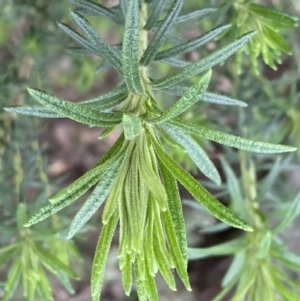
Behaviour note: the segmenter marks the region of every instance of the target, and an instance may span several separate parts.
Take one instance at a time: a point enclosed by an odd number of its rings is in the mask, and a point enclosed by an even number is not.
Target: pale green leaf
[[[212,71],[210,70],[204,74],[199,80],[196,84],[189,88],[177,102],[170,108],[160,116],[148,122],[154,123],[158,123],[165,122],[179,115],[184,112],[199,100],[200,95],[204,93],[206,90],[210,81]]]
[[[139,13],[140,15],[139,6],[139,0],[128,0],[128,4],[125,25],[125,31],[123,39],[122,58],[122,62],[124,77],[126,83],[129,90],[134,94],[140,94],[144,92],[144,89],[141,80],[139,68],[139,51],[140,37],[139,33],[140,29]]]
[[[281,231],[290,225],[299,214],[300,216],[300,192],[299,192],[289,207],[289,208],[286,214],[285,213],[281,221],[272,229],[272,233],[277,233]]]
[[[221,256],[234,254],[238,252],[244,245],[244,239],[243,237],[239,237],[239,238],[220,244],[205,248],[189,248],[188,251],[188,256],[189,260],[201,259],[203,258],[215,256]]]
[[[78,43],[83,46],[86,51],[89,51],[94,54],[99,55],[95,47],[87,40],[81,35],[68,26],[62,23],[58,23],[59,28],[62,30],[69,36]]]
[[[138,136],[142,133],[143,128],[142,127],[142,123],[140,118],[134,114],[132,113],[124,113],[123,116],[122,122],[125,138],[125,139],[130,140],[131,140]]]
[[[110,63],[110,65],[114,67],[118,72],[122,74],[122,67],[121,60],[119,56],[115,50],[103,39],[102,39],[98,33],[86,19],[80,15],[75,12],[71,12],[72,16],[76,22],[81,28],[84,32],[90,41],[92,45],[97,52],[101,57]]]
[[[168,58],[159,60],[159,62],[164,63],[168,65],[180,68],[184,67],[190,64],[190,62],[185,61],[171,57],[172,58]]]
[[[43,264],[43,262],[44,262],[52,268],[57,271],[60,271],[64,273],[70,277],[75,279],[79,279],[79,276],[70,268],[64,263],[56,257],[52,255],[49,251],[43,248],[40,244],[36,243],[35,245],[35,249],[37,252],[37,254],[40,258]]]
[[[44,118],[62,118],[64,117],[56,113],[52,110],[41,106],[37,106],[19,105],[17,106],[13,106],[5,107],[4,110],[8,112],[24,115],[31,116],[39,117]]]
[[[183,121],[179,119],[174,119],[169,123],[182,129],[186,132],[200,137],[204,139],[210,140],[228,146],[248,151],[262,153],[276,153],[291,152],[296,150],[296,148],[291,146],[276,144],[267,143],[258,141],[254,141],[243,138],[233,135],[207,128],[188,121]]]
[[[88,221],[92,216],[99,208],[105,200],[109,193],[121,165],[120,162],[115,162],[117,163],[111,165],[110,167],[103,176],[97,185],[92,193],[78,212],[74,218],[71,224],[67,235],[67,239],[71,239]]]
[[[65,49],[65,52],[69,54],[70,55],[79,56],[83,56],[98,55],[97,52],[90,49],[85,48],[81,47],[69,47]]]
[[[96,248],[92,267],[91,282],[91,295],[93,301],[99,301],[101,292],[104,274],[106,262],[112,239],[119,217],[118,213],[118,209],[116,209],[112,216],[108,222],[108,223],[103,226]]]
[[[32,89],[28,88],[28,91],[31,96],[48,109],[52,110],[57,113],[65,117],[68,117],[78,122],[92,126],[111,126],[116,125],[120,123],[122,119],[122,113],[115,112],[113,113],[106,113],[98,112],[94,110],[86,108],[79,104],[73,103],[50,95],[42,91],[36,89]]]
[[[226,287],[227,286],[241,273],[243,265],[245,261],[245,252],[243,251],[239,251],[241,252],[236,253],[234,258],[222,281],[222,287]]]
[[[0,255],[0,267],[6,263],[6,262],[10,260],[10,258],[14,255],[15,251],[16,250],[8,250],[5,252],[1,252]]]
[[[128,297],[130,295],[132,284],[132,266],[131,259],[129,254],[126,254],[125,257],[125,263],[121,270],[122,270],[122,280],[125,293]]]
[[[166,0],[161,0],[156,2],[154,6],[151,14],[147,21],[147,22],[144,28],[146,30],[151,30],[159,19],[163,11],[165,6],[168,1]]]
[[[273,238],[272,232],[268,231],[267,231],[260,242],[258,250],[256,256],[259,258],[265,258],[270,255],[269,254],[270,249]]]
[[[216,199],[194,178],[188,173],[184,170],[167,154],[155,140],[152,140],[157,154],[160,159],[166,167],[173,175],[191,194],[198,202],[202,205],[214,216],[220,220],[234,227],[242,229],[246,231],[252,231],[252,228],[239,218],[235,215],[225,206]]]
[[[196,141],[187,134],[182,130],[177,127],[175,127],[165,124],[159,126],[176,142],[182,146],[198,168],[203,174],[214,182],[218,185],[222,184],[221,183],[221,179],[219,174],[216,168],[213,163],[205,152]]]
[[[217,11],[217,9],[213,8],[204,8],[206,9],[202,9],[194,11],[193,11],[184,15],[178,17],[176,21],[176,24],[178,24],[189,21],[196,18],[201,18],[209,14],[213,13]]]
[[[8,275],[8,279],[5,284],[4,288],[4,292],[3,301],[7,301],[10,300],[10,299],[14,293],[18,285],[22,271],[21,257],[17,257],[15,261],[13,263],[9,271]]]
[[[60,271],[58,271],[56,275],[56,276],[59,280],[61,284],[65,287],[70,294],[75,294],[74,288],[73,288],[71,283],[67,275],[64,273]]]
[[[110,110],[114,108],[125,101],[127,97],[127,93],[123,93],[110,97],[112,98],[103,99],[100,101],[96,101],[92,102],[91,100],[87,102],[81,102],[80,104],[84,107],[88,108],[89,109],[100,111],[106,111]]]
[[[233,42],[226,46],[216,51],[204,58],[199,61],[192,63],[178,71],[170,74],[164,77],[157,80],[153,80],[152,83],[153,88],[157,89],[161,89],[173,86],[180,82],[181,82],[191,77],[201,73],[222,62],[225,60],[243,46],[256,32],[251,32],[242,36]]]
[[[192,51],[201,46],[205,44],[211,40],[219,34],[228,29],[231,25],[225,25],[216,28],[188,42],[186,42],[176,46],[160,52],[156,55],[155,60],[160,60],[174,57],[175,56],[182,55],[188,52]]]
[[[77,12],[83,15],[94,16],[101,16],[105,17],[110,20],[117,23],[118,24],[122,24],[124,20],[120,19],[119,15],[115,14],[111,9],[107,8],[100,4],[91,1],[83,0],[68,0],[81,8],[75,10]]]
[[[159,162],[159,166],[162,176],[164,185],[167,193],[168,199],[168,204],[169,208],[172,218],[175,229],[176,234],[179,244],[181,250],[182,256],[187,266],[187,242],[185,224],[183,214],[181,201],[178,188],[175,177],[169,171],[160,160]]]
[[[164,20],[156,31],[154,36],[144,53],[140,61],[141,65],[148,66],[154,59],[159,49],[164,42],[173,25],[176,21],[178,15],[181,9],[183,2],[182,0],[175,0],[174,3],[171,8]]]

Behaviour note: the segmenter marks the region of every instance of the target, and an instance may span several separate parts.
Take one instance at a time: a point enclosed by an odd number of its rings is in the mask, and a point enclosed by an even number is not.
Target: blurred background
[[[59,97],[76,102],[103,94],[117,85],[119,78],[112,69],[96,72],[102,64],[101,59],[94,57],[68,55],[64,49],[75,44],[57,27],[57,22],[62,22],[76,28],[70,16],[69,10],[75,8],[69,1],[41,0],[1,0],[0,23],[0,205],[1,228],[0,245],[10,243],[13,235],[5,228],[14,224],[14,219],[10,214],[16,211],[18,202],[25,202],[30,213],[47,201],[47,197],[74,181],[88,170],[109,148],[119,135],[118,129],[102,141],[98,139],[102,129],[88,127],[66,119],[40,119],[13,115],[2,110],[4,106],[22,104],[35,104],[26,91],[27,86],[41,89]],[[228,62],[215,68],[209,91],[230,96],[245,101],[249,106],[243,110],[244,123],[248,125],[248,137],[275,143],[284,143],[300,146],[300,34],[299,27],[281,32],[291,49],[291,55],[283,53],[276,70],[264,64],[262,58],[258,58],[259,74],[252,70],[252,63],[248,55],[242,54],[240,75],[236,71],[236,57],[232,57]],[[160,300],[209,301],[220,291],[222,279],[232,260],[226,255],[189,262],[189,272],[193,293],[187,292],[178,280],[178,292],[171,292],[161,278],[157,276]],[[58,301],[90,301],[89,282],[94,249],[101,229],[101,209],[92,219],[83,232],[74,238],[77,251],[69,254],[69,263],[80,276],[81,280],[72,282],[76,294],[70,295],[55,277],[50,276],[54,299]],[[183,189],[182,195],[189,247],[205,247],[224,242],[238,235],[238,231],[229,228],[213,231],[207,230],[217,222],[201,208],[196,206]],[[170,154],[197,177],[217,197],[226,204],[230,204],[230,193],[226,184],[227,180],[219,159],[222,154],[239,177],[238,157],[235,151],[204,141],[199,140],[221,172],[224,184],[216,187],[203,178],[186,155],[170,149]],[[205,125],[231,133],[242,135],[238,115],[240,111],[234,107],[219,106],[200,102],[183,117]],[[284,158],[266,198],[287,201],[293,199],[300,187],[299,152]],[[125,298],[117,257],[118,237],[113,242],[107,265],[102,296],[104,301],[122,301],[137,300],[135,293]],[[178,31],[185,39],[190,40],[220,25],[232,23],[234,14],[229,10],[222,15],[217,14],[179,26]],[[117,44],[121,39],[124,29],[101,17],[91,17],[90,21],[110,44]],[[198,50],[185,54],[184,61],[195,61],[228,42],[231,37],[225,35]],[[284,0],[261,0],[260,4],[269,5],[294,16],[300,16],[300,2]],[[58,214],[59,218],[57,229],[63,233],[86,197],[86,195]],[[265,177],[268,169],[275,164],[277,156],[271,157],[255,155],[258,182]],[[284,238],[293,250],[299,253],[300,247],[299,217]],[[226,1],[212,1],[191,0],[185,1],[184,12],[209,7],[221,7]],[[157,94],[157,101],[161,107],[169,107],[177,99],[167,94]],[[165,64],[154,64],[153,74],[166,74],[175,68]],[[0,297],[7,277],[8,263],[0,268]],[[19,285],[11,301],[23,301],[22,285]],[[112,6],[117,5],[118,1],[101,1],[102,5]],[[46,223],[43,228],[51,227]]]

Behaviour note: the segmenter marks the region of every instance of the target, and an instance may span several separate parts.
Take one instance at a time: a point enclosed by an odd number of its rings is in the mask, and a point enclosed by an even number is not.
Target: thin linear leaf
[[[144,29],[149,31],[150,30],[151,30],[159,19],[163,11],[165,6],[168,1],[166,0],[161,0],[156,2],[154,6],[151,14],[147,21],[146,25],[145,25]]]
[[[109,169],[103,176],[88,199],[87,199],[82,207],[78,212],[74,218],[71,224],[67,235],[67,239],[71,239],[88,221],[92,216],[100,207],[107,197],[110,191],[117,174],[122,164],[119,162],[115,162],[117,163],[111,165]]]
[[[35,245],[35,249],[37,252],[37,254],[40,258],[43,264],[44,261],[47,265],[48,265],[55,269],[55,270],[64,272],[64,273],[72,278],[77,279],[79,279],[79,276],[70,268],[56,257],[51,254],[39,244],[37,242]]]
[[[83,15],[94,16],[102,16],[118,24],[123,24],[123,20],[117,15],[110,9],[105,7],[100,4],[91,1],[83,0],[68,0],[81,8],[75,10],[77,12]]]
[[[175,0],[174,3],[171,8],[164,20],[158,29],[156,30],[155,35],[149,44],[142,57],[140,63],[141,65],[148,66],[154,59],[160,47],[164,42],[173,25],[176,21],[178,15],[181,9],[183,2],[182,0]]]
[[[200,97],[199,101],[201,101],[218,104],[222,105],[239,106],[246,107],[248,106],[245,102],[238,100],[232,98],[224,95],[221,95],[208,92],[204,92]],[[173,86],[169,88],[158,89],[156,89],[167,93],[169,94],[181,96],[189,89],[189,87],[181,86]],[[155,87],[154,90],[156,90]]]
[[[23,105],[16,105],[18,106],[14,106],[4,107],[4,110],[8,112],[24,115],[31,116],[39,117],[44,118],[63,118],[65,117],[61,115],[56,113],[52,110],[41,106],[33,105],[35,106]]]
[[[174,119],[169,123],[182,129],[188,133],[228,146],[248,151],[262,153],[276,153],[291,152],[296,150],[296,148],[291,146],[276,144],[267,143],[258,141],[254,141],[243,138],[230,134],[225,133],[204,127],[187,121],[183,121],[179,119]]]
[[[202,148],[201,148],[197,142],[182,130],[177,127],[175,127],[165,124],[159,125],[174,141],[182,146],[198,168],[203,174],[214,182],[218,185],[222,184],[221,183],[221,179],[219,174],[216,168],[213,163]]]
[[[83,56],[98,55],[98,53],[89,49],[81,47],[69,47],[65,49],[65,52],[71,55],[78,56]]]
[[[120,151],[122,144],[123,146],[124,136],[121,136],[110,150],[92,169],[74,182],[69,186],[58,193],[47,203],[34,214],[24,226],[28,227],[36,223],[45,219],[51,215],[61,210],[70,204],[83,194],[92,186],[97,183],[106,171],[110,168],[111,164],[115,163],[122,155]]]
[[[70,294],[75,294],[75,291],[67,275],[59,271],[60,272],[57,272],[56,276],[59,280],[60,282],[66,289]]]
[[[159,62],[164,63],[168,65],[176,67],[181,68],[185,67],[191,63],[189,62],[178,59],[171,57],[173,58],[160,59]]]
[[[124,113],[123,116],[122,122],[125,138],[125,139],[130,140],[134,139],[135,138],[141,134],[143,129],[142,127],[142,123],[141,118],[139,118],[136,114],[130,113]]]
[[[94,54],[99,56],[98,52],[94,46],[87,40],[81,35],[68,26],[62,23],[57,23],[60,29],[62,30],[75,41],[81,45],[88,51],[89,51]]]
[[[22,271],[21,257],[17,257],[10,269],[8,275],[8,279],[5,284],[4,288],[4,292],[3,301],[7,301],[10,300],[10,299],[14,293],[18,285],[19,281]]]
[[[8,251],[0,253],[0,267],[6,263],[6,262],[10,260],[11,257],[15,254],[15,250],[11,251],[13,250],[8,250]]]
[[[293,201],[289,208],[287,212],[279,223],[272,229],[272,233],[277,233],[281,231],[290,225],[299,214],[300,216],[300,192],[299,192]]]
[[[249,9],[253,12],[263,17],[264,18],[269,19],[273,21],[275,21],[278,26],[289,28],[296,27],[297,25],[298,18],[297,17],[293,17],[291,16],[267,7],[253,3],[249,4]]]
[[[81,103],[80,104],[90,109],[102,111],[106,111],[110,110],[114,108],[125,101],[128,95],[127,93],[121,93],[107,99],[95,102]]]
[[[182,206],[178,188],[175,177],[169,171],[159,159],[159,166],[167,194],[168,198],[168,205],[172,218],[175,229],[176,234],[179,244],[181,250],[182,256],[185,262],[187,266],[187,258],[188,260],[187,251],[187,240],[186,235],[185,222],[183,216]]]
[[[139,6],[139,0],[128,0],[128,4],[125,25],[125,31],[123,39],[122,60],[122,64],[124,76],[125,81],[129,90],[134,94],[141,94],[145,91],[141,82],[141,78],[139,68],[139,48],[140,38],[139,31],[140,33],[140,28],[139,13],[140,15]]]
[[[192,63],[178,71],[170,74],[162,78],[152,81],[153,88],[157,89],[161,89],[173,86],[178,83],[207,70],[221,62],[225,60],[239,49],[251,38],[257,33],[255,32],[249,32],[228,45],[216,51],[204,58],[197,62]]]
[[[230,266],[222,280],[222,286],[223,288],[228,286],[236,277],[237,276],[241,273],[243,265],[245,261],[245,252],[243,251],[237,252]]]
[[[243,237],[239,237],[239,238],[232,240],[228,242],[205,248],[189,248],[188,251],[188,256],[189,260],[201,259],[203,258],[215,256],[219,256],[230,255],[235,253],[239,251],[243,245],[244,239]]]
[[[155,60],[159,60],[164,59],[171,58],[175,56],[181,55],[194,50],[199,47],[205,44],[211,40],[219,34],[231,27],[231,23],[230,25],[226,25],[218,27],[186,43],[186,42],[169,49],[160,52],[156,55]]]
[[[188,109],[195,103],[197,102],[201,94],[203,94],[206,90],[210,81],[211,75],[212,73],[210,69],[209,71],[204,74],[199,80],[196,84],[189,88],[177,102],[170,108],[160,116],[156,118],[149,121],[149,122],[154,123],[160,123],[165,122],[179,115],[184,112]]]
[[[103,280],[104,272],[108,254],[112,239],[119,217],[117,208],[107,224],[103,226],[97,245],[95,252],[92,268],[91,281],[91,295],[93,301],[99,301],[100,297]]]
[[[220,220],[234,227],[242,229],[246,231],[253,231],[251,227],[244,222],[235,215],[225,206],[216,199],[194,178],[177,164],[161,147],[155,140],[152,140],[154,145],[155,151],[160,159],[166,167],[173,175],[191,194],[198,202],[202,205],[214,216]]]
[[[121,83],[123,84],[120,84],[116,87],[107,93],[90,99],[79,102],[79,104],[83,104],[96,103],[108,100],[115,96],[127,93],[128,91],[127,87],[125,83]]]
[[[82,106],[82,105],[70,102],[50,95],[40,90],[36,89],[27,88],[30,95],[36,100],[47,108],[65,117],[69,117],[69,118],[78,122],[92,126],[112,126],[116,125],[120,123],[122,119],[122,113],[118,112],[110,113],[102,113]]]
[[[176,24],[178,24],[189,21],[196,18],[201,18],[209,14],[213,13],[217,11],[217,9],[213,8],[204,8],[206,9],[202,9],[194,11],[184,15],[178,17],[176,21]]]
[[[121,75],[122,73],[122,65],[121,60],[119,56],[115,50],[104,40],[102,39],[98,33],[86,19],[80,15],[75,12],[71,12],[72,16],[76,22],[88,37],[92,45],[97,51],[101,56],[104,59],[109,62],[111,66],[115,68]]]

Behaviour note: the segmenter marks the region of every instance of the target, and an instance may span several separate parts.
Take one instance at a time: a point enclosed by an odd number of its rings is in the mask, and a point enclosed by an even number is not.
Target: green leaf
[[[166,167],[173,175],[191,194],[198,202],[202,205],[214,216],[220,220],[234,227],[242,229],[246,231],[253,231],[251,227],[244,222],[235,215],[226,207],[216,199],[194,178],[179,166],[161,147],[155,140],[152,140],[154,145],[155,151],[160,159]]]
[[[176,21],[176,24],[178,24],[189,21],[196,18],[201,18],[209,14],[213,13],[217,11],[217,9],[213,8],[204,8],[206,9],[202,9],[194,11],[193,11],[184,15],[178,17]]]
[[[183,216],[182,206],[178,188],[175,177],[169,171],[159,159],[159,166],[168,198],[168,204],[169,208],[172,218],[175,229],[176,234],[181,251],[182,256],[187,266],[187,240],[186,235],[185,222]]]
[[[48,109],[52,110],[57,113],[65,117],[69,117],[69,118],[78,122],[92,126],[112,126],[116,125],[120,123],[122,119],[122,113],[117,112],[111,113],[102,113],[85,107],[79,104],[73,103],[50,95],[40,90],[28,88],[28,91],[31,96]]]
[[[112,216],[108,222],[108,223],[103,226],[97,245],[95,252],[92,269],[91,280],[91,295],[93,301],[99,301],[101,292],[105,267],[110,246],[112,239],[119,217],[118,213],[118,209],[116,209]]]
[[[139,6],[139,0],[129,0],[128,3],[126,19],[125,24],[125,31],[123,39],[122,59],[122,63],[124,76],[125,81],[130,92],[134,94],[143,94],[144,90],[141,80],[139,68],[139,51],[140,35],[139,37],[140,28],[139,13],[140,15]]]
[[[10,299],[14,293],[18,285],[20,277],[22,272],[22,268],[21,257],[17,257],[10,269],[8,275],[8,279],[5,284],[4,288],[4,292],[3,301],[7,301],[10,300]]]
[[[109,9],[105,7],[100,4],[90,1],[84,0],[68,0],[81,8],[75,10],[82,15],[95,16],[102,16],[118,24],[123,24],[123,20],[110,9]]]
[[[132,113],[124,113],[123,116],[122,122],[125,138],[125,139],[130,140],[131,140],[138,136],[142,133],[143,128],[142,127],[142,123],[140,118],[134,114]]]
[[[252,12],[257,14],[261,16],[265,19],[268,19],[275,22],[277,26],[288,28],[296,27],[297,25],[298,18],[294,17],[267,7],[253,3],[251,3],[248,7]]]
[[[39,117],[44,118],[62,118],[64,117],[56,113],[52,110],[41,106],[35,106],[21,105],[17,105],[19,106],[14,106],[4,107],[4,110],[8,112],[24,115],[31,116]]]
[[[189,260],[201,259],[203,258],[215,256],[219,256],[230,255],[236,253],[240,250],[243,245],[244,241],[244,237],[239,237],[239,238],[232,240],[228,242],[212,246],[213,247],[201,248],[189,248],[188,251],[188,256]]]
[[[74,218],[71,224],[67,235],[67,239],[71,239],[88,221],[92,216],[99,208],[105,200],[109,193],[121,165],[118,161],[117,163],[111,165],[100,181],[97,185],[92,193],[78,212]]]
[[[122,280],[125,293],[128,297],[130,295],[132,284],[132,266],[131,259],[129,254],[126,254],[125,257],[125,263],[121,270],[122,270]]]
[[[271,245],[273,238],[272,232],[268,231],[267,231],[260,242],[259,247],[257,253],[257,257],[261,259],[266,257],[269,256],[269,253]]]
[[[8,250],[5,252],[1,252],[0,255],[0,268],[3,265],[14,255],[15,251],[16,250],[11,251],[13,250]]]
[[[181,9],[183,2],[182,0],[175,0],[174,3],[171,8],[164,20],[156,31],[155,35],[149,44],[142,57],[140,61],[140,65],[148,66],[154,59],[160,47],[164,42],[173,25],[174,24]]]
[[[23,230],[23,226],[25,223],[27,219],[26,208],[25,204],[23,203],[19,203],[18,206],[16,213],[16,218],[17,224],[19,231],[21,231]]]
[[[176,85],[176,84],[203,72],[207,70],[221,62],[225,60],[233,54],[245,44],[251,38],[257,33],[255,32],[249,32],[228,45],[216,51],[204,58],[197,62],[192,63],[178,71],[170,74],[164,77],[157,80],[153,80],[152,83],[153,88],[157,89],[161,89],[169,87]]]
[[[227,185],[230,196],[231,201],[231,205],[232,205],[235,212],[236,212],[245,219],[248,219],[249,216],[247,207],[246,206],[245,201],[240,188],[241,186],[235,174],[230,166],[223,157],[221,157],[221,161],[224,172],[225,172]]]
[[[202,148],[200,147],[198,143],[182,130],[177,127],[175,127],[165,124],[159,126],[176,142],[182,146],[198,168],[202,173],[218,185],[222,184],[221,183],[221,179],[219,174],[216,168],[213,163]]]
[[[92,45],[101,56],[101,57],[109,62],[111,66],[113,66],[120,74],[124,73],[122,71],[122,67],[121,60],[119,56],[115,50],[104,40],[103,40],[97,32],[87,20],[83,17],[75,12],[71,12],[72,16],[76,22],[81,28],[87,36],[89,39]]]
[[[289,208],[287,212],[283,217],[281,221],[272,229],[272,233],[276,234],[284,229],[289,226],[300,213],[300,192],[299,192],[293,201]]]
[[[60,29],[62,30],[69,36],[74,40],[81,45],[88,51],[89,51],[94,54],[99,55],[95,47],[87,40],[81,35],[68,26],[62,23],[57,23]]]
[[[162,63],[164,63],[168,65],[180,68],[184,67],[190,64],[190,62],[185,61],[178,59],[171,57],[173,58],[169,58],[158,60]]]
[[[79,279],[79,276],[70,268],[56,257],[49,253],[49,251],[43,248],[40,244],[36,243],[35,246],[35,250],[37,251],[37,255],[40,257],[41,261],[46,263],[46,268],[48,264],[50,266],[54,269],[54,270],[63,272],[64,273],[70,277],[75,279]]]
[[[125,136],[121,136],[110,150],[93,168],[66,188],[57,193],[54,197],[34,214],[24,226],[28,227],[36,223],[45,219],[51,215],[61,210],[70,204],[89,189],[92,186],[97,183],[102,176],[103,176],[113,163],[117,162],[122,156],[121,146],[123,145],[124,137]]]
[[[236,253],[234,258],[222,281],[222,286],[223,288],[227,286],[241,273],[243,265],[245,261],[245,252],[243,251],[239,251],[241,252]]]
[[[79,56],[83,56],[98,55],[96,51],[93,51],[89,49],[81,47],[69,47],[65,49],[65,52],[69,54],[70,55]]]
[[[113,108],[122,103],[126,100],[128,94],[126,93],[120,93],[110,98],[104,99],[92,102],[91,100],[82,102],[80,104],[84,107],[88,108],[89,109],[100,111],[105,111],[113,109]]]
[[[102,132],[98,138],[99,140],[100,138],[100,140],[105,138],[109,136],[111,132],[112,133],[115,129],[117,127],[109,127],[107,128]]]
[[[291,146],[276,144],[267,143],[258,141],[254,141],[243,138],[233,135],[221,132],[198,125],[187,121],[183,121],[179,119],[174,119],[169,123],[182,129],[188,133],[198,136],[204,139],[210,140],[224,145],[248,151],[262,153],[276,153],[291,152],[296,150],[296,148]]]
[[[231,25],[225,25],[216,28],[205,34],[190,41],[186,43],[186,42],[169,49],[160,52],[156,55],[155,60],[159,60],[169,58],[176,56],[181,55],[194,50],[202,45],[206,44],[208,42],[219,34],[228,29]]]
[[[238,106],[246,107],[248,106],[245,102],[238,100],[232,98],[224,95],[221,95],[208,92],[204,92],[200,97],[199,101],[203,101],[205,102],[223,105]],[[160,90],[169,94],[170,94],[182,96],[189,88],[184,86],[173,86],[169,88],[164,88]]]
[[[149,121],[149,122],[154,123],[158,123],[165,122],[179,115],[184,112],[191,106],[198,101],[199,98],[201,94],[203,94],[206,90],[210,81],[212,71],[210,70],[204,74],[199,80],[196,84],[189,88],[177,102],[170,108],[160,116],[156,118]]]
[[[58,274],[57,272],[56,276],[59,280],[61,284],[65,287],[70,294],[75,294],[74,288],[73,288],[71,283],[67,275],[62,272],[58,271]]]
[[[145,24],[144,29],[149,31],[150,30],[154,27],[156,23],[159,19],[163,12],[165,6],[168,1],[166,0],[159,0],[161,1],[157,1],[157,2],[153,8],[153,10],[150,16],[147,21],[146,26]]]

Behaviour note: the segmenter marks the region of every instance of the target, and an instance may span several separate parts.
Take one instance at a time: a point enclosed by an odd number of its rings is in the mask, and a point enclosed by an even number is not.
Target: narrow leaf
[[[94,16],[102,16],[118,24],[122,24],[124,20],[120,20],[119,16],[115,14],[112,10],[107,8],[100,4],[91,1],[83,0],[68,0],[81,8],[75,10],[77,12],[83,15]]]
[[[206,9],[202,9],[194,11],[193,11],[184,15],[178,17],[176,21],[176,24],[178,24],[189,21],[196,18],[201,18],[209,14],[213,13],[217,11],[217,9],[213,8],[204,8]]]
[[[82,207],[78,212],[74,218],[71,224],[67,235],[67,239],[71,239],[88,221],[92,216],[99,208],[105,200],[109,193],[111,189],[113,183],[120,168],[121,164],[117,161],[114,165],[113,163],[103,176],[88,199],[87,199]]]
[[[169,49],[160,52],[156,55],[155,60],[159,60],[169,58],[171,58],[175,56],[181,55],[194,50],[199,47],[205,44],[211,40],[219,34],[228,29],[231,25],[225,25],[216,28],[205,34],[190,41],[186,43],[186,42]]]
[[[244,222],[235,215],[225,206],[216,199],[194,178],[177,164],[161,147],[155,140],[152,140],[156,152],[161,161],[165,166],[173,175],[191,194],[198,202],[202,205],[214,216],[220,220],[234,227],[242,229],[246,231],[253,231],[251,227]]]
[[[122,113],[116,113],[118,112],[110,113],[103,113],[84,107],[79,104],[73,103],[50,95],[40,90],[28,88],[28,91],[31,96],[48,109],[52,110],[57,113],[65,117],[68,117],[78,122],[92,126],[111,126],[116,125],[120,123],[122,119]]]
[[[101,56],[101,57],[109,62],[111,66],[113,66],[118,72],[122,74],[122,67],[121,60],[116,51],[104,40],[103,40],[97,32],[87,20],[83,17],[75,12],[71,12],[72,16],[76,22],[81,28],[87,36],[89,39],[92,45],[97,51]]]
[[[183,60],[182,60],[171,57],[172,58],[160,59],[159,62],[164,63],[168,65],[173,66],[178,68],[182,68],[185,67],[191,63]]]
[[[152,84],[153,88],[157,89],[161,89],[165,88],[170,87],[189,78],[207,70],[221,62],[225,60],[239,49],[251,38],[257,33],[255,32],[251,32],[242,36],[233,42],[226,46],[216,51],[204,58],[197,62],[192,63],[180,70],[157,80],[153,80]]]
[[[215,256],[220,256],[229,255],[233,254],[237,252],[243,247],[244,238],[242,237],[239,238],[235,239],[228,242],[205,248],[189,248],[188,251],[188,256],[189,260],[201,259],[203,258]]]
[[[134,94],[139,94],[143,93],[144,89],[140,79],[139,62],[139,51],[140,35],[139,37],[140,28],[139,13],[140,15],[139,6],[139,0],[129,0],[128,3],[126,19],[125,24],[125,31],[123,41],[122,58],[122,62],[124,77],[126,83],[129,90]]]
[[[39,244],[37,242],[35,245],[35,250],[37,251],[37,255],[40,257],[41,261],[47,263],[45,264],[50,266],[57,271],[61,271],[63,272],[72,278],[77,279],[79,279],[79,276],[70,268],[56,257],[51,254]]]
[[[159,0],[161,1],[157,1],[157,2],[153,8],[153,10],[150,16],[147,21],[147,22],[144,28],[149,31],[150,30],[151,30],[159,19],[163,11],[165,6],[168,1],[166,0]]]
[[[176,142],[182,146],[196,165],[202,173],[218,185],[222,184],[221,183],[221,179],[219,174],[216,168],[213,163],[202,148],[200,147],[198,143],[182,130],[177,127],[175,127],[165,124],[159,126]]]
[[[132,113],[124,113],[123,116],[122,122],[125,138],[125,139],[130,140],[131,140],[138,136],[142,133],[142,123],[140,118],[134,114]]]
[[[187,266],[187,240],[186,235],[185,222],[183,216],[182,206],[180,197],[175,177],[169,171],[160,160],[159,165],[168,198],[168,204],[169,208],[172,218],[175,229],[176,234],[179,244],[181,250],[182,256],[185,262]]]
[[[155,35],[149,44],[146,50],[141,59],[140,63],[145,66],[148,66],[154,59],[160,47],[164,42],[173,25],[176,21],[178,15],[181,9],[183,2],[182,0],[175,0],[174,3],[171,8],[166,17],[158,29],[156,30]]]
[[[125,101],[127,97],[127,93],[121,93],[104,100],[92,102],[90,101],[87,103],[83,103],[85,102],[79,103],[83,106],[90,109],[100,111],[106,111],[110,110],[114,108]]]
[[[239,251],[235,256],[232,262],[223,279],[222,280],[222,286],[223,288],[230,284],[236,277],[238,275],[239,275],[242,269],[243,265],[245,261],[245,252],[243,251]]]
[[[291,152],[296,150],[296,148],[291,146],[276,144],[267,143],[258,141],[254,141],[243,138],[233,135],[221,132],[204,127],[187,121],[183,121],[179,119],[174,119],[169,123],[182,129],[187,133],[196,135],[205,139],[214,141],[218,143],[243,150],[261,153],[274,153]]]
[[[186,91],[180,99],[170,108],[160,116],[157,118],[153,119],[148,122],[154,123],[158,123],[165,122],[179,115],[184,112],[195,103],[197,102],[201,94],[203,94],[206,90],[210,81],[212,71],[210,70],[204,74],[199,80],[197,84],[194,85]]]
[[[101,292],[104,274],[105,268],[109,250],[114,232],[119,218],[118,211],[117,209],[107,224],[103,226],[97,245],[95,252],[92,268],[91,281],[91,295],[93,301],[99,301]]]
[[[22,271],[21,257],[17,257],[17,258],[12,265],[9,271],[8,275],[8,279],[5,284],[4,288],[4,292],[3,301],[7,301],[10,300],[18,285],[19,281]]]
[[[46,118],[62,118],[64,117],[56,113],[52,110],[41,106],[33,106],[23,105],[19,105],[17,106],[13,106],[5,107],[4,110],[8,112],[24,115],[31,116]]]
[[[277,233],[281,231],[290,225],[299,214],[300,216],[300,192],[299,192],[293,201],[289,208],[287,212],[283,217],[281,221],[272,229],[272,233]]]

